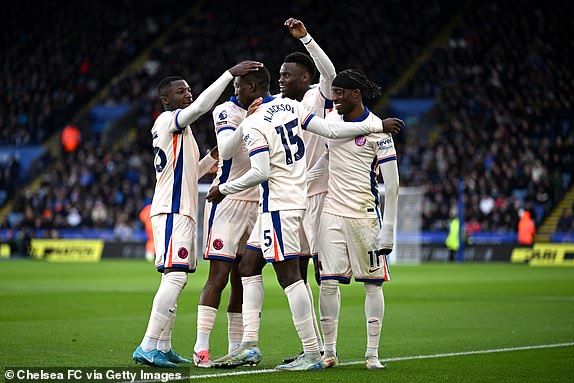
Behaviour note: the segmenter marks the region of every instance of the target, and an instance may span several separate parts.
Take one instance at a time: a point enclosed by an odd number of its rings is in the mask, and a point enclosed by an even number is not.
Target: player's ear
[[[302,78],[304,82],[310,82],[311,80],[311,75],[307,72],[303,72]]]
[[[168,101],[167,96],[162,96],[161,95],[160,100],[163,106],[164,105],[168,105]]]

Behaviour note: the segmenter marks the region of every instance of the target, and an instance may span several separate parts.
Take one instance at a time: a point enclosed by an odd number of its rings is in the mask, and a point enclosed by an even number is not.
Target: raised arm
[[[284,23],[289,29],[290,34],[302,42],[312,58],[320,74],[320,79],[319,84],[321,92],[325,98],[330,98],[332,82],[336,76],[336,72],[335,67],[327,55],[311,36],[306,29],[302,21],[292,18],[290,18]]]
[[[176,122],[179,128],[181,128],[189,125],[211,109],[225,89],[230,81],[236,76],[240,76],[256,70],[264,65],[255,61],[244,61],[224,72],[219,78],[200,94],[196,100],[189,106],[179,111],[176,117]]]

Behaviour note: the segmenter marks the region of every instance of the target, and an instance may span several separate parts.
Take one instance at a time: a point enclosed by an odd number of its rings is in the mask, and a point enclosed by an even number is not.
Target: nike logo
[[[370,267],[368,270],[369,273],[373,273],[381,269],[381,267]]]
[[[144,354],[140,354],[144,359],[150,363],[153,363],[154,359],[153,355],[151,359],[150,359],[146,356]]]
[[[175,314],[175,309],[168,309],[169,312],[173,314],[174,312]]]

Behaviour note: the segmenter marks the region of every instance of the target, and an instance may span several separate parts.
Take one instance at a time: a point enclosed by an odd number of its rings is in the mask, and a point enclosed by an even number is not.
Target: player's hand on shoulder
[[[249,116],[254,113],[257,109],[262,103],[262,97],[258,97],[249,105],[246,117]]]
[[[289,19],[285,21],[284,25],[288,27],[290,33],[294,38],[298,38],[298,39],[306,36],[307,35],[307,31],[302,21],[299,20],[294,18],[289,18]]]
[[[261,62],[247,60],[239,63],[233,67],[229,69],[229,71],[234,77],[241,76],[242,76],[250,72],[255,71],[264,66]]]
[[[219,185],[214,185],[216,186],[212,186],[206,196],[207,201],[216,204],[222,201],[225,197],[226,196],[219,191]]]
[[[383,132],[388,134],[395,135],[399,133],[401,129],[404,125],[404,121],[400,119],[396,118],[385,118],[382,123],[383,123]]]

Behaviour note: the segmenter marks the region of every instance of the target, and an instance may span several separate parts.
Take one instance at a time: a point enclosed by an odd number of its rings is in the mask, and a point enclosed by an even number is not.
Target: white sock
[[[241,278],[243,287],[243,337],[241,342],[243,346],[254,346],[258,344],[259,336],[261,311],[263,303],[264,293],[262,275],[254,275],[256,276],[244,277]]]
[[[243,314],[235,312],[227,312],[228,324],[228,352],[230,352],[240,345],[242,340],[243,334]]]
[[[292,313],[293,321],[303,346],[304,354],[310,354],[319,353],[319,347],[315,333],[312,316],[311,303],[307,290],[303,281],[300,280],[288,286],[284,290],[287,296],[290,308]]]
[[[142,341],[141,346],[144,351],[150,351],[156,348],[162,333],[167,327],[173,313],[170,311],[175,307],[179,295],[187,283],[187,273],[183,272],[171,272],[163,276],[159,287],[153,300],[152,309],[145,335]]]
[[[382,288],[382,286],[371,283],[364,283],[366,292],[365,303],[365,313],[367,320],[367,347],[365,356],[374,356],[378,358],[378,350],[384,313],[384,298]]]
[[[168,322],[166,326],[160,335],[156,348],[161,351],[165,353],[169,352],[172,348],[171,343],[171,335],[176,316],[177,305],[170,309],[172,313]]]
[[[196,342],[194,348],[194,352],[197,352],[205,350],[209,350],[209,340],[211,331],[214,325],[218,309],[209,306],[203,305],[198,305],[197,328],[197,335]]]
[[[319,307],[320,307],[321,326],[324,338],[324,352],[336,355],[336,349],[338,326],[338,322],[340,307],[340,297],[339,282],[335,280],[322,280],[320,287]]]
[[[313,320],[313,325],[315,333],[319,347],[319,349],[322,353],[324,350],[324,348],[320,330],[319,329],[319,325],[318,323],[314,305],[314,300],[313,293],[310,286],[308,282],[307,283],[306,281],[305,286],[307,290],[311,304],[311,312]]]

